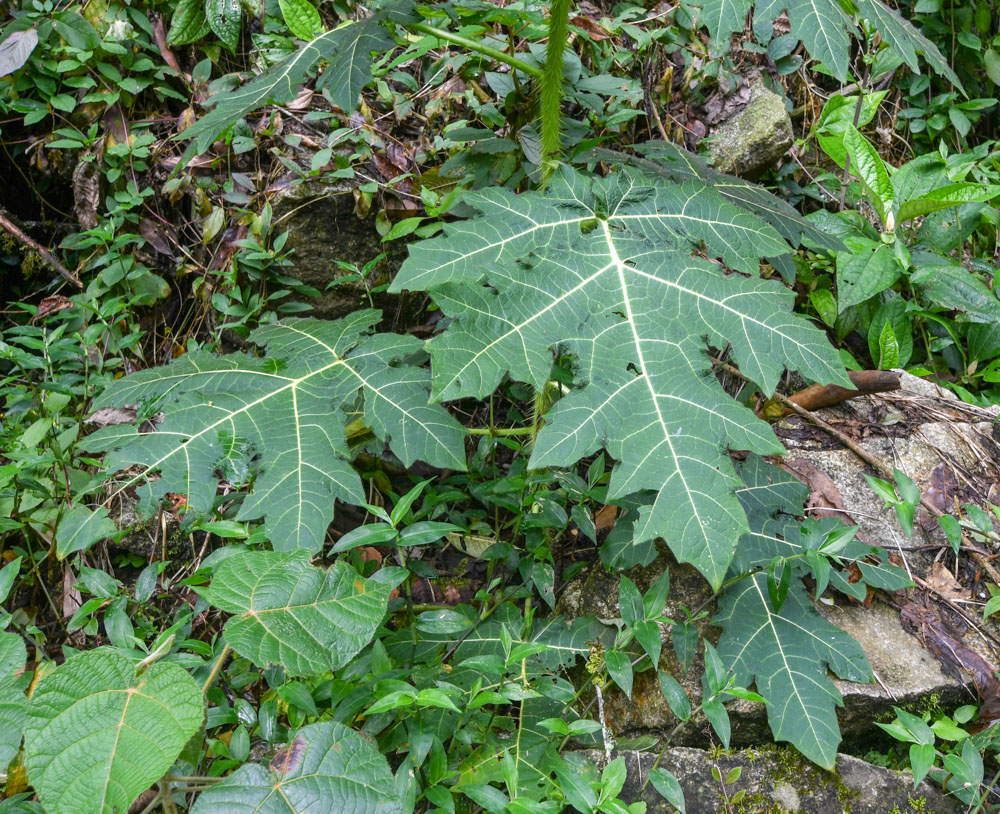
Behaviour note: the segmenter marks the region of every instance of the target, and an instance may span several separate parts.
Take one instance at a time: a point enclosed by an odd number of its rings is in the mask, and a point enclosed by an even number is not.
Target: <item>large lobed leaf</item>
[[[192,814],[301,814],[319,812],[344,812],[348,814],[402,814],[403,810],[394,779],[387,762],[370,741],[340,723],[328,721],[301,728],[291,743],[276,754],[267,767],[254,763],[245,765],[221,782],[202,793],[192,809]]]
[[[261,667],[280,665],[291,675],[310,675],[341,668],[370,641],[385,612],[391,586],[361,576],[347,564],[340,562],[325,570],[310,565],[308,552],[283,553],[258,551],[240,553],[227,558],[218,568],[209,588],[202,593],[213,606],[233,615],[223,628],[226,641],[238,653]]]
[[[155,663],[139,673],[135,662],[107,647],[75,655],[39,681],[29,702],[25,742],[25,762],[29,779],[50,814],[113,814],[127,811],[132,802],[171,767],[186,743],[200,727],[204,716],[204,701],[200,689],[186,671],[174,664]]]
[[[108,452],[106,466],[112,472],[138,465],[148,474],[159,471],[159,479],[150,484],[154,499],[170,492],[186,495],[189,509],[206,514],[214,503],[220,473],[233,484],[254,483],[240,510],[238,520],[265,518],[267,532],[276,550],[321,549],[336,497],[355,504],[365,501],[359,478],[351,466],[345,434],[346,412],[362,395],[365,422],[380,439],[388,439],[393,450],[408,467],[417,458],[437,466],[464,469],[464,433],[457,421],[438,405],[428,405],[428,374],[424,369],[399,362],[422,348],[415,338],[390,334],[366,335],[379,318],[378,311],[364,310],[338,321],[290,320],[261,327],[250,338],[267,349],[266,359],[236,353],[222,357],[204,353],[189,354],[167,366],[139,372],[113,384],[94,407],[140,403],[163,413],[163,421],[154,432],[143,431],[142,424],[106,427],[87,438],[88,449]],[[141,476],[131,476],[119,488],[134,484]]]
[[[220,91],[211,97],[212,110],[183,132],[178,138],[193,139],[184,153],[183,162],[206,150],[222,131],[250,112],[269,103],[286,103],[295,99],[310,71],[324,58],[328,64],[318,80],[316,87],[329,89],[331,101],[347,112],[356,107],[361,89],[372,81],[371,54],[388,50],[395,46],[395,41],[386,25],[411,20],[412,6],[411,0],[397,0],[390,7],[364,20],[350,23],[317,36],[275,66],[233,91]]]
[[[634,543],[663,536],[679,560],[693,564],[718,588],[731,561],[734,543],[748,528],[734,489],[738,484],[726,447],[769,453],[783,450],[768,426],[725,394],[711,373],[704,340],[720,348],[729,345],[742,370],[770,394],[786,365],[799,369],[814,380],[848,382],[837,356],[821,332],[791,312],[792,294],[778,282],[758,279],[759,258],[786,255],[789,246],[766,221],[724,200],[716,190],[695,180],[678,183],[655,182],[623,172],[594,180],[566,169],[553,180],[547,192],[518,195],[496,188],[465,197],[483,216],[446,227],[445,236],[415,244],[392,289],[428,289],[454,323],[431,343],[434,398],[482,397],[494,389],[505,373],[541,388],[549,376],[556,347],[576,355],[581,386],[550,409],[531,458],[531,467],[568,466],[604,446],[617,460],[607,496],[612,500],[648,489],[657,494],[636,522]],[[700,247],[743,275],[691,253]]]
[[[750,520],[751,531],[741,540],[731,574],[735,575],[766,567],[775,557],[792,557],[793,576],[787,595],[778,612],[773,609],[764,571],[742,580],[722,592],[719,612],[712,621],[723,628],[717,651],[741,687],[755,683],[757,690],[767,701],[768,720],[776,739],[790,742],[809,759],[828,769],[833,767],[841,737],[835,711],[843,699],[828,675],[828,669],[844,680],[872,682],[871,668],[859,643],[816,612],[801,579],[809,570],[802,565],[801,554],[817,540],[826,539],[822,533],[811,540],[795,518],[810,490],[802,483],[754,455],[739,469],[744,484],[737,492]],[[884,551],[853,539],[839,552],[842,559],[859,561],[863,581],[852,585],[838,569],[832,572],[829,585],[857,599],[865,597],[865,584],[895,590],[908,584],[905,572],[893,566],[860,560],[873,554],[885,561]],[[826,520],[826,529],[844,529],[839,520]]]
[[[802,41],[811,57],[824,63],[842,83],[847,77],[851,35],[859,34],[854,22],[838,0],[765,0],[755,4],[750,0],[703,0],[701,18],[717,42],[725,41],[735,32],[742,29],[747,14],[753,6],[755,34],[765,43],[772,37],[772,22],[783,12],[787,12],[791,35]],[[961,90],[961,83],[937,47],[898,13],[877,0],[857,0],[858,15],[878,29],[911,70],[919,72],[918,54],[922,55],[930,67]]]

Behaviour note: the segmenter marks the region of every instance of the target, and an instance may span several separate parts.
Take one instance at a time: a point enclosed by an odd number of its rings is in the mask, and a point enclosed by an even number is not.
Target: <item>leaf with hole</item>
[[[768,223],[724,200],[714,189],[696,181],[666,184],[623,171],[597,180],[565,170],[552,181],[547,192],[518,195],[496,188],[466,195],[465,201],[482,212],[482,217],[445,226],[445,236],[414,244],[391,289],[427,289],[454,323],[431,343],[434,398],[482,397],[494,389],[505,373],[541,388],[550,375],[555,346],[576,354],[578,387],[549,410],[531,457],[531,467],[569,466],[603,447],[618,460],[608,490],[610,501],[649,489],[656,496],[641,508],[632,543],[664,537],[679,560],[694,564],[716,588],[726,572],[737,537],[746,530],[746,519],[732,491],[738,485],[726,447],[769,453],[782,449],[769,428],[723,392],[711,375],[703,338],[719,348],[730,344],[743,372],[771,393],[785,366],[802,369],[811,379],[847,383],[838,355],[816,328],[790,313],[791,293],[778,282],[758,279],[760,257],[787,254],[788,246]],[[691,254],[701,244],[741,275]]]
[[[321,811],[341,811],[356,814],[402,814],[403,810],[395,780],[386,759],[369,739],[338,722],[326,721],[301,728],[290,743],[277,752],[266,766],[255,763],[245,765],[219,783],[202,792],[192,810],[192,814],[215,814],[219,812],[267,814],[303,814]]]

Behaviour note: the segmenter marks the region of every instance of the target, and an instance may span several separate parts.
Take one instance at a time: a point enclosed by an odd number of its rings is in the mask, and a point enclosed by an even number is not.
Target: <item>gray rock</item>
[[[288,187],[277,194],[272,201],[274,220],[290,232],[286,248],[293,249],[292,266],[282,272],[318,290],[321,296],[302,300],[313,306],[309,316],[327,319],[342,317],[359,309],[372,307],[367,291],[390,282],[406,255],[405,245],[399,241],[384,245],[375,227],[374,216],[362,219],[356,215],[352,186],[344,184],[310,181]],[[373,295],[374,307],[382,309],[390,323],[411,319],[422,307],[422,294],[391,295],[381,292]],[[384,252],[388,253],[365,282],[342,283],[327,290],[331,282],[348,274],[336,264],[337,260],[353,264],[360,268]]]
[[[818,605],[819,612],[859,641],[880,683],[864,684],[833,679],[845,702],[838,710],[838,720],[845,740],[859,740],[871,736],[875,721],[893,719],[892,705],[915,711],[952,708],[975,701],[975,695],[962,682],[944,673],[937,659],[926,650],[918,638],[903,630],[897,611],[877,601],[867,608],[860,605]],[[657,676],[650,670],[635,675],[631,699],[615,688],[605,692],[605,712],[610,729],[619,739],[672,731],[680,722],[672,713],[660,689]],[[695,610],[712,596],[705,580],[690,566],[677,563],[665,552],[653,564],[627,573],[640,590],[645,592],[666,566],[671,572],[671,591],[665,613],[676,621],[686,618],[683,608]],[[559,612],[571,616],[592,613],[607,624],[620,622],[617,604],[619,576],[598,566],[584,577],[568,586],[560,600]],[[764,705],[740,700],[728,704],[732,729],[732,743],[738,747],[772,741]],[[667,634],[658,669],[670,672],[685,688],[694,707],[701,701],[703,662],[700,652],[689,672],[682,671]],[[690,746],[706,745],[707,721],[698,715],[674,733],[671,743]],[[714,602],[705,606],[710,615],[695,622],[700,635],[716,644],[720,631],[708,623],[716,608]]]
[[[746,106],[716,129],[711,137],[709,150],[715,166],[719,171],[754,179],[776,164],[778,160],[793,144],[792,125],[783,98],[769,90],[759,80],[752,85],[750,99]]]
[[[771,747],[721,754],[691,748],[677,747],[666,750],[659,765],[677,778],[683,790],[688,814],[716,814],[727,811],[767,814],[908,814],[919,811],[937,814],[956,814],[965,808],[924,781],[914,791],[912,775],[876,766],[847,755],[838,755],[835,771],[829,772],[818,768],[788,748]],[[640,790],[657,758],[656,753],[628,751],[624,753],[629,776],[620,797],[627,802],[642,800],[647,803],[647,814],[669,814],[674,810],[651,785]],[[724,781],[731,770],[740,767],[740,778],[724,786],[713,777],[712,768],[717,767],[719,775]],[[726,802],[742,791],[742,799],[727,809]],[[601,753],[591,753],[595,761],[603,760]]]

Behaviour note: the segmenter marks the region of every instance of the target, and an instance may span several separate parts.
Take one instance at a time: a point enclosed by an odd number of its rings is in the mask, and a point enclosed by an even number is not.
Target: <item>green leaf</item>
[[[307,0],[279,0],[279,7],[286,24],[293,35],[303,40],[311,40],[322,27],[321,18],[316,8]]]
[[[0,571],[0,603],[6,601],[15,582],[19,574],[22,557],[19,556],[7,563]],[[3,671],[0,671],[1,676]]]
[[[763,186],[717,171],[702,157],[668,142],[652,141],[633,146],[642,157],[601,148],[585,154],[581,157],[593,157],[616,166],[632,166],[640,169],[648,176],[679,182],[696,180],[709,185],[726,201],[755,214],[768,223],[793,246],[805,240],[815,246],[835,250],[842,248],[841,244],[811,223],[785,201],[769,192]]]
[[[922,55],[927,63],[934,72],[946,78],[953,85],[964,93],[964,89],[959,79],[937,47],[912,24],[893,10],[878,0],[857,0],[859,14],[877,28],[886,42],[897,51],[909,68],[916,73],[920,72],[916,54]]]
[[[24,669],[27,656],[26,647],[20,636],[14,633],[2,632],[0,636],[0,680],[11,678]]]
[[[293,100],[313,67],[322,59],[329,61],[319,80],[318,86],[328,88],[334,103],[347,112],[356,107],[360,90],[372,80],[370,53],[381,53],[395,46],[395,40],[384,27],[388,23],[410,20],[412,4],[409,0],[399,0],[389,9],[376,13],[365,20],[351,23],[319,35],[290,56],[235,91],[228,90],[212,96],[213,109],[176,138],[193,140],[182,157],[182,167],[194,156],[205,151],[222,131],[250,112],[268,103],[283,103]],[[230,2],[234,0],[215,0],[215,2]]]
[[[15,72],[25,64],[38,43],[38,33],[33,27],[23,30],[13,31],[0,42],[0,77],[6,76]]]
[[[850,44],[848,32],[857,33],[850,18],[835,0],[765,0],[754,5],[754,28],[760,41],[767,42],[772,34],[772,21],[786,10],[793,38],[802,41],[811,57],[825,63],[842,83],[847,75],[848,51]],[[750,0],[705,0],[702,6],[702,16],[714,40],[718,42],[725,42],[731,34],[741,29],[752,4]]]
[[[884,244],[873,242],[856,252],[846,251],[837,254],[837,312],[841,313],[848,308],[862,303],[893,285],[899,277],[902,271],[890,248]]]
[[[987,74],[994,85],[1000,85],[1000,54],[995,49],[991,48],[984,53],[984,66]]]
[[[0,633],[0,771],[3,771],[19,751],[26,720],[26,699],[21,684],[13,677],[24,669],[27,656],[25,644],[19,635],[12,633]]]
[[[895,203],[895,193],[887,167],[873,146],[855,127],[851,126],[845,131],[844,144],[851,162],[851,171],[860,178],[864,187],[883,223],[890,232],[893,226],[889,221],[889,216],[893,212]]]
[[[917,787],[927,774],[934,763],[936,752],[933,744],[912,744],[909,749],[909,755],[911,771],[913,775],[914,789]]]
[[[117,530],[106,508],[99,508],[93,511],[85,506],[78,505],[65,512],[59,521],[55,534],[57,555],[61,560],[78,551],[86,551],[95,543],[111,535]]]
[[[771,393],[786,364],[824,382],[847,382],[838,356],[818,330],[790,313],[791,293],[778,282],[758,279],[760,257],[784,254],[788,247],[770,225],[730,204],[701,182],[661,183],[624,173],[593,180],[564,168],[545,192],[516,195],[496,187],[464,197],[483,217],[445,226],[445,236],[415,244],[390,289],[427,288],[445,313],[456,318],[444,334],[431,341],[435,398],[481,397],[493,390],[505,373],[541,388],[549,376],[555,345],[575,353],[581,385],[549,410],[531,457],[530,467],[569,466],[603,446],[617,461],[607,494],[610,500],[650,489],[657,495],[641,512],[634,530],[634,545],[662,535],[680,561],[693,563],[716,588],[722,582],[736,540],[747,524],[733,490],[738,484],[725,446],[766,453],[781,449],[770,429],[722,392],[708,372],[703,337],[720,347],[730,344],[743,372]],[[690,254],[702,242],[708,252],[752,276],[727,275],[720,267]]]
[[[218,568],[209,588],[203,591],[206,600],[216,607],[233,615],[223,628],[226,641],[237,652],[261,667],[280,665],[292,676],[317,674],[342,667],[369,643],[384,614],[391,588],[387,585],[362,578],[346,563],[338,562],[326,571],[310,565],[308,552],[283,553],[258,551],[240,553],[227,558]]]
[[[620,579],[618,602],[622,620],[630,627],[634,627],[636,623],[645,619],[645,614],[642,596],[632,581],[623,575]]]
[[[109,648],[100,648],[73,656],[39,681],[30,699],[24,749],[28,776],[46,810],[54,814],[78,814],[83,811],[104,814],[127,811],[132,802],[169,769],[190,737],[199,729],[204,717],[204,701],[200,690],[188,673],[177,665],[157,661],[141,672],[134,661]]]
[[[395,539],[398,533],[393,527],[385,523],[375,523],[357,527],[341,537],[331,550],[332,553],[338,553],[358,547],[384,544]]]
[[[897,221],[901,223],[926,214],[966,203],[988,201],[1000,194],[1000,186],[962,182],[939,187],[918,198],[906,201],[900,206]]]
[[[418,458],[436,466],[465,470],[463,427],[440,406],[427,404],[428,374],[422,369],[397,362],[420,350],[420,340],[391,334],[366,335],[379,320],[379,311],[362,310],[338,321],[290,320],[263,326],[251,334],[251,340],[268,349],[266,359],[237,353],[222,357],[191,352],[168,366],[146,370],[115,382],[98,401],[95,408],[141,402],[163,412],[164,419],[155,432],[146,432],[142,426],[120,425],[99,430],[85,440],[90,450],[109,450],[105,465],[110,472],[138,465],[161,476],[147,487],[150,495],[158,500],[168,491],[187,495],[189,510],[204,517],[214,506],[220,470],[234,486],[253,481],[253,490],[245,499],[235,519],[252,520],[264,516],[266,534],[276,550],[306,549],[313,552],[322,549],[336,498],[359,505],[366,502],[360,479],[352,467],[344,428],[360,394],[365,424],[408,466]],[[120,492],[145,476],[135,475],[117,483]]]
[[[27,700],[21,686],[12,678],[0,678],[0,769],[4,770],[19,752],[26,721]]]
[[[767,592],[765,575],[758,574],[725,591],[715,621],[725,629],[719,643],[719,653],[735,673],[736,683],[746,686],[755,681],[759,693],[771,702],[767,707],[769,723],[776,739],[790,742],[809,759],[825,768],[833,768],[840,738],[835,709],[842,701],[840,694],[826,676],[827,666],[840,677],[852,681],[872,681],[871,671],[864,653],[855,641],[815,612],[800,582],[793,583],[779,613],[773,611]]]
[[[901,296],[895,294],[890,298],[885,300],[875,311],[871,319],[868,332],[868,345],[873,362],[877,365],[882,355],[880,340],[885,326],[889,325],[898,348],[898,357],[897,366],[904,366],[911,356],[913,349],[912,327],[909,314],[906,313],[907,303]]]
[[[932,302],[947,309],[953,309],[959,312],[957,316],[958,321],[996,324],[1000,318],[1000,300],[984,283],[960,266],[946,265],[925,265],[914,272],[910,278]]]
[[[168,43],[178,45],[186,45],[200,40],[211,30],[206,15],[204,0],[181,0],[175,7],[167,37]]]
[[[720,598],[720,610],[713,622],[724,627],[717,650],[722,661],[733,673],[736,684],[746,688],[755,682],[757,691],[767,702],[768,718],[776,740],[787,740],[809,759],[824,767],[833,766],[840,737],[835,710],[842,697],[828,676],[828,669],[844,680],[871,682],[872,672],[862,649],[852,638],[817,614],[800,579],[810,571],[797,556],[829,539],[831,532],[843,526],[836,518],[802,524],[787,518],[796,493],[802,501],[809,488],[784,482],[791,477],[761,460],[749,459],[740,472],[757,507],[750,513],[752,532],[741,539],[731,573],[744,573],[769,564],[777,554],[794,563],[792,580],[780,613],[774,611],[768,594],[766,573],[758,573],[727,588]],[[879,549],[851,539],[840,548],[839,555],[845,559],[859,559],[873,553],[886,559]]]
[[[220,812],[268,814],[302,814],[319,811],[341,811],[356,814],[402,814],[403,810],[394,778],[386,760],[369,740],[340,723],[329,721],[301,728],[290,744],[278,752],[266,767],[256,763],[243,766],[226,779],[202,792],[191,810],[192,814],[216,814]]]
[[[209,27],[230,51],[235,53],[238,44],[241,27],[242,15],[241,7],[238,0],[205,0],[205,13]]]
[[[686,721],[691,715],[690,699],[682,685],[668,672],[661,670],[658,674],[661,690],[673,714],[681,721]]]
[[[628,654],[617,650],[612,650],[605,653],[605,662],[609,675],[624,692],[630,699],[633,685],[633,669]]]
[[[876,366],[879,369],[890,369],[898,367],[900,354],[899,351],[899,344],[890,322],[886,321],[883,326],[878,339],[879,354]]]
[[[668,803],[676,808],[680,814],[686,814],[686,809],[684,795],[679,783],[675,776],[665,769],[657,767],[650,770],[648,776],[653,786]]]

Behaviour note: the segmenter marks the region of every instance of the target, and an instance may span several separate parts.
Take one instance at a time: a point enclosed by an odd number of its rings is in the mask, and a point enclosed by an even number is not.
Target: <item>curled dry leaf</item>
[[[965,601],[971,599],[971,592],[955,579],[942,562],[933,562],[930,571],[925,579],[926,583],[944,598],[953,601]]]

